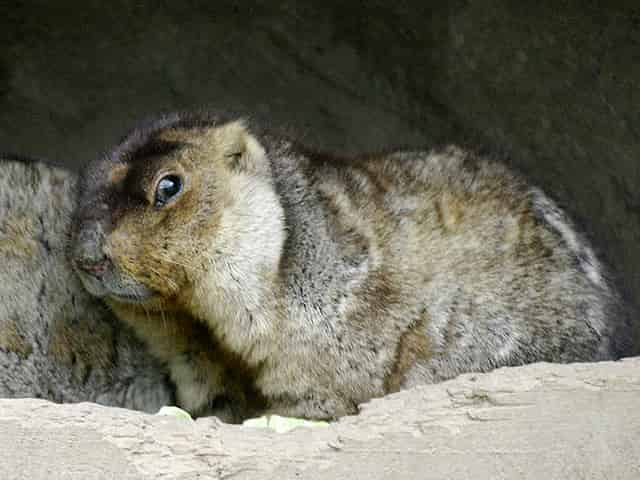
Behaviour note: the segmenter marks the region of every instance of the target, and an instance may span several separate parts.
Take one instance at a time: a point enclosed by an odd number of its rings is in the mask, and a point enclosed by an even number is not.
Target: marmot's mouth
[[[119,302],[124,303],[129,303],[136,304],[143,303],[153,296],[152,292],[146,292],[142,295],[138,294],[120,293],[108,292],[107,296]]]
[[[110,270],[99,278],[88,274],[81,270],[77,270],[80,278],[86,290],[91,294],[97,297],[105,299],[110,299],[117,302],[132,304],[140,304],[145,303],[156,296],[156,292],[145,285],[125,276],[114,270]]]
[[[121,303],[136,304],[140,304],[145,303],[154,298],[157,292],[150,288],[142,284],[137,284],[133,285],[113,285],[107,286],[107,290],[105,296],[113,300]]]

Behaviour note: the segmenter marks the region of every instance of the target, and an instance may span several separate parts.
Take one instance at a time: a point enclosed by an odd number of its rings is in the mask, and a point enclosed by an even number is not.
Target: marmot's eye
[[[183,187],[182,179],[176,175],[168,175],[161,178],[156,187],[155,200],[155,206],[159,207],[164,205],[181,192]]]

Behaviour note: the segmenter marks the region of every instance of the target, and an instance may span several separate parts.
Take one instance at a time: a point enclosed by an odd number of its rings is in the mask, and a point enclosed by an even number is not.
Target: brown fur
[[[32,353],[33,349],[32,347],[20,333],[16,322],[6,319],[8,320],[0,321],[0,349],[14,353],[23,359],[28,357]]]
[[[17,257],[23,257],[27,258],[32,257],[38,252],[39,244],[32,239],[34,230],[33,219],[22,217],[11,218],[6,220],[5,225],[6,230],[4,235],[0,235],[0,253],[4,255],[9,255]]]
[[[423,318],[412,327],[403,332],[398,342],[396,350],[396,354],[392,369],[387,376],[385,380],[385,393],[396,392],[400,390],[406,379],[406,375],[416,363],[427,360],[432,356],[430,349],[429,340],[425,332],[426,321]]]
[[[502,165],[457,148],[346,158],[317,154],[294,143],[235,121],[174,115],[133,133],[107,156],[94,164],[86,175],[74,232],[75,257],[86,287],[96,295],[108,298],[118,316],[133,326],[158,357],[169,363],[183,405],[193,412],[204,411],[221,396],[238,395],[240,404],[256,392],[267,401],[266,411],[295,416],[332,418],[355,412],[358,403],[411,385],[447,379],[460,373],[534,361],[570,361],[612,358],[622,350],[627,313],[588,243],[559,208],[540,191]],[[183,188],[166,203],[155,203],[157,184],[166,175],[182,178]],[[81,266],[97,259],[109,268],[97,277]],[[113,172],[127,171],[115,184]]]
[[[64,316],[53,321],[53,328],[48,347],[48,354],[52,361],[70,368],[78,381],[84,381],[92,368],[99,372],[107,372],[114,368],[116,361],[113,350],[110,346],[114,343],[113,333],[108,323],[98,325],[98,329],[90,330],[88,324],[82,323],[71,326]]]

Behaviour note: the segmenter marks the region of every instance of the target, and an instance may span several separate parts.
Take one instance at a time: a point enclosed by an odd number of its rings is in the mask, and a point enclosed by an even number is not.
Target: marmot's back
[[[103,404],[152,411],[172,402],[172,389],[163,370],[145,351],[137,340],[101,304],[86,293],[69,266],[65,253],[68,228],[74,202],[75,176],[63,170],[37,162],[5,156],[0,161],[0,341],[0,398],[36,397],[61,402],[96,401]]]
[[[485,371],[495,367],[540,361],[567,362],[613,359],[630,353],[630,313],[620,298],[606,268],[597,259],[589,243],[562,209],[540,190],[500,163],[451,146],[442,150],[403,152],[351,159],[335,159],[310,152],[301,162],[284,148],[274,162],[279,186],[292,223],[310,223],[324,217],[331,226],[325,244],[337,244],[343,258],[353,251],[351,264],[370,274],[354,274],[339,283],[355,290],[379,291],[374,300],[386,318],[406,318],[407,314],[424,312],[414,325],[423,325],[406,348],[422,351],[424,359],[412,353],[416,368],[400,368],[407,379],[390,381],[397,386],[442,380],[469,371]],[[305,245],[290,246],[284,264],[311,265],[314,260],[304,257]],[[397,358],[402,359],[403,341],[399,343]],[[370,329],[379,329],[380,323],[371,322]],[[318,201],[308,201],[315,194]],[[313,217],[315,210],[324,212]]]
[[[562,209],[540,190],[501,164],[456,148],[447,148],[440,151],[397,154],[383,161],[378,169],[387,172],[397,187],[375,204],[383,206],[389,227],[380,238],[380,249],[385,249],[390,268],[399,269],[409,285],[417,285],[414,296],[419,300],[413,308],[425,308],[429,318],[427,325],[432,356],[416,379],[438,380],[467,371],[485,370],[503,365],[516,365],[535,361],[568,362],[613,359],[630,352],[630,314],[618,294],[607,269],[596,257],[589,242]]]

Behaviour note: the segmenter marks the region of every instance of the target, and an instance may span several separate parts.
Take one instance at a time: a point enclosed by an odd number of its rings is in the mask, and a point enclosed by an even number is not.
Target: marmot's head
[[[89,166],[80,183],[79,203],[75,215],[70,252],[73,264],[89,292],[116,302],[138,304],[151,308],[165,308],[197,289],[202,290],[203,275],[237,259],[256,258],[255,268],[262,268],[259,249],[272,240],[264,238],[266,197],[268,203],[274,200],[270,166],[265,151],[241,121],[224,121],[209,117],[174,114],[131,133],[109,154]]]

